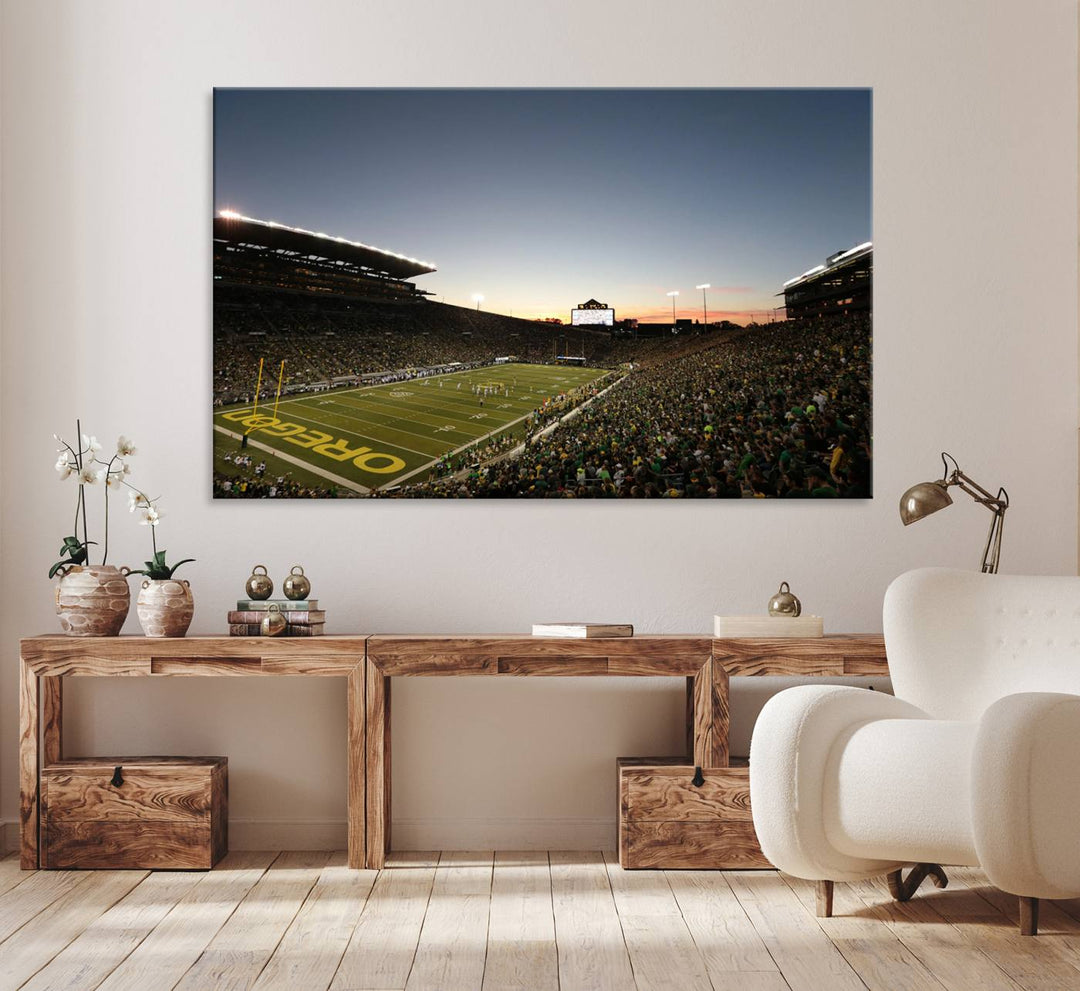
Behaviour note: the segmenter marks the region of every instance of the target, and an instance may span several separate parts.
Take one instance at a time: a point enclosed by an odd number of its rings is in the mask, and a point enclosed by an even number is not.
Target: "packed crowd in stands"
[[[543,437],[536,437],[521,454],[444,479],[408,486],[393,493],[404,497],[717,498],[857,498],[871,495],[871,325],[869,315],[850,315],[826,322],[784,322],[752,328],[732,340],[704,343],[668,360],[657,360],[633,372]]]
[[[261,294],[257,299],[226,294],[214,304],[214,403],[220,405],[253,400],[260,357],[265,360],[260,399],[274,396],[281,360],[286,361],[282,391],[326,389],[336,379],[348,378],[375,384],[413,376],[407,369],[433,369],[455,363],[469,368],[511,355],[530,363],[550,362],[558,349],[583,354],[590,367],[609,367],[661,349],[667,341],[616,341],[607,333],[583,332],[559,326],[430,302],[400,304],[324,301],[315,304],[300,298],[294,301]]]

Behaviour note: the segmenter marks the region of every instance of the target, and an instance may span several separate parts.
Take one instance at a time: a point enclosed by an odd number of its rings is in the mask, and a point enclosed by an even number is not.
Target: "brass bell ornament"
[[[303,568],[299,565],[294,565],[291,569],[290,573],[283,581],[282,590],[287,599],[294,600],[304,600],[308,598],[311,590],[311,585],[309,579],[305,577]]]
[[[256,565],[245,586],[249,598],[255,600],[264,600],[269,598],[273,591],[274,585],[265,565]]]
[[[798,617],[801,613],[801,601],[791,592],[788,582],[782,582],[777,593],[770,600],[768,606],[768,614],[773,617]]]
[[[285,616],[281,611],[279,606],[275,604],[271,604],[268,608],[260,624],[261,634],[268,637],[281,635],[285,632],[287,625],[287,620]]]

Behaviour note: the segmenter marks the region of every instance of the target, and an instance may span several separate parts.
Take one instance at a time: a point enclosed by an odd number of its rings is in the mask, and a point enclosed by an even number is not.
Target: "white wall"
[[[582,615],[632,620],[641,631],[707,632],[713,612],[758,612],[782,578],[836,631],[878,631],[882,592],[893,576],[917,564],[975,565],[988,517],[971,503],[903,532],[896,498],[910,482],[935,475],[943,448],[986,485],[1006,484],[1012,497],[1003,561],[1010,572],[1074,573],[1077,538],[1077,29],[1073,0],[1001,4],[932,0],[736,3],[306,2],[267,0],[4,2],[2,66],[2,508],[0,720],[0,819],[16,820],[17,637],[56,629],[46,571],[69,520],[71,491],[53,480],[51,432],[70,431],[77,415],[101,437],[125,432],[137,439],[139,480],[165,500],[164,546],[200,560],[189,571],[199,603],[192,632],[217,632],[252,563],[264,561],[275,575],[302,561],[337,631],[524,631],[534,619]],[[210,89],[216,85],[344,86],[411,84],[801,86],[874,87],[875,388],[876,499],[855,504],[750,502],[716,504],[213,503],[210,498]],[[677,748],[682,688],[639,683],[528,680],[398,681],[394,694],[395,813],[402,842],[447,845],[601,842],[614,813],[613,760],[616,754]],[[341,685],[282,680],[79,683],[70,693],[75,752],[221,752],[231,756],[236,842],[340,842],[344,775]],[[123,520],[118,560],[142,560],[144,531]],[[743,739],[753,712],[745,693],[735,699]],[[798,154],[777,134],[777,150],[798,170]]]

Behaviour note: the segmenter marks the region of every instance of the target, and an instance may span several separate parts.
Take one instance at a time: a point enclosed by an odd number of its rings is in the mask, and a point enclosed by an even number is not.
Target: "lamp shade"
[[[948,492],[945,481],[930,481],[916,484],[908,489],[900,499],[900,514],[902,522],[906,526],[952,504],[952,499]]]

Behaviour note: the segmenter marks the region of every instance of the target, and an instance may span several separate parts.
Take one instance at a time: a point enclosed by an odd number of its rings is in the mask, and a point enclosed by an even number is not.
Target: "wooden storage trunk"
[[[60,760],[43,767],[41,786],[41,868],[209,869],[227,853],[227,757],[118,757]]]
[[[626,869],[654,868],[677,869],[736,869],[772,867],[760,850],[750,813],[749,768],[745,761],[730,767],[701,769],[701,784],[694,785],[696,769],[683,758],[619,758],[617,762],[620,809],[618,843],[620,865]]]

